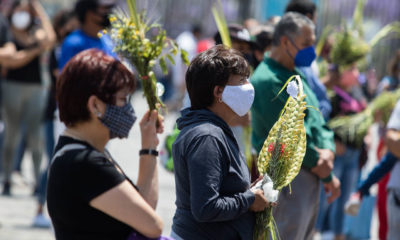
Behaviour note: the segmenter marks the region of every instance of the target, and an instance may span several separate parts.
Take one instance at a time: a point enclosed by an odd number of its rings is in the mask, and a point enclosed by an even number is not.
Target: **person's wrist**
[[[141,149],[157,149],[157,145],[148,143],[144,143],[141,145]]]
[[[321,179],[323,183],[330,183],[333,179],[333,174],[331,173],[326,177]]]
[[[159,153],[155,148],[142,148],[139,152],[139,156],[152,156],[156,157],[160,154]]]

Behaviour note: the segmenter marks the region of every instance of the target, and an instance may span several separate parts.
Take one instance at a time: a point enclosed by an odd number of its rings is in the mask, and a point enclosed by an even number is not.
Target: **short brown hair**
[[[249,77],[250,72],[249,65],[240,52],[236,50],[228,48],[222,45],[217,45],[210,49],[201,53],[193,59],[186,73],[186,84],[191,104],[191,109],[203,109],[211,106],[214,100],[213,93],[215,86],[225,86],[227,83],[231,75],[237,75]]]
[[[133,74],[119,61],[99,50],[95,49],[90,49],[79,53],[72,58],[65,66],[57,82],[57,99],[59,107],[61,121],[68,126],[72,126],[79,122],[90,120],[90,114],[87,105],[88,100],[90,96],[95,95],[107,104],[116,104],[115,94],[119,91],[126,88],[133,92],[136,87],[136,81]]]

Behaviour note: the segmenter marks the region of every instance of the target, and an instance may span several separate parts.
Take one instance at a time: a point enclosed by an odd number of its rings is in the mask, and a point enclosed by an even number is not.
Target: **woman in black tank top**
[[[2,102],[4,110],[5,135],[3,145],[3,157],[2,155],[4,179],[3,195],[11,195],[11,190],[10,181],[13,165],[13,161],[18,144],[24,135],[26,139],[27,147],[31,150],[33,162],[35,179],[34,186],[38,183],[43,148],[40,131],[40,126],[42,122],[47,90],[42,86],[40,66],[40,57],[43,52],[52,48],[55,42],[55,34],[50,21],[44,10],[37,0],[29,1],[18,1],[13,1],[8,18],[12,35],[12,42],[16,51],[6,60],[2,62],[2,74],[4,77],[2,84]]]

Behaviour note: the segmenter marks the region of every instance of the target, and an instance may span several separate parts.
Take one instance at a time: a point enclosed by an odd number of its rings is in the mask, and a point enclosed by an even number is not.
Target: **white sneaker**
[[[38,214],[34,219],[33,223],[33,227],[42,228],[50,228],[51,226],[51,221],[48,219],[42,214]]]

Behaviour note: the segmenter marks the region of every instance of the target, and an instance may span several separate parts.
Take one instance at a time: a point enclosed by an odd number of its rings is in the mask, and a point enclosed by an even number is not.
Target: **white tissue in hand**
[[[273,182],[271,181],[272,182],[268,182],[263,185],[263,189],[265,197],[266,198],[268,202],[273,203],[271,202],[276,202],[278,199],[278,191],[273,189]]]
[[[273,183],[270,177],[266,174],[265,173],[263,180],[264,181],[259,181],[263,183],[262,188],[264,192],[264,195],[268,202],[273,203],[271,202],[276,202],[278,199],[278,195],[279,191],[273,189]]]
[[[252,188],[253,189],[262,189],[264,193],[264,195],[268,202],[273,203],[271,202],[276,202],[278,199],[278,195],[279,191],[273,189],[273,183],[271,179],[268,175],[264,175],[264,176],[263,180],[258,181]]]
[[[259,181],[251,188],[254,189],[262,189],[262,180],[260,181]]]

